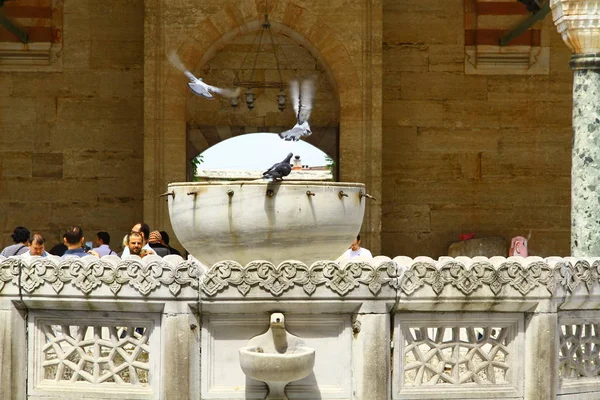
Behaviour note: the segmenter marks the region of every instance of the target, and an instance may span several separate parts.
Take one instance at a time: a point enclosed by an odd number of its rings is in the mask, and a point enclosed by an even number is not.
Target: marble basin
[[[234,260],[244,265],[253,260],[267,260],[276,264],[289,259],[300,260],[308,264],[318,260],[337,259],[349,246],[359,231],[363,220],[366,198],[362,195],[365,191],[364,184],[327,182],[287,181],[273,183],[260,180],[250,181],[218,181],[169,184],[168,206],[171,223],[176,236],[188,252],[208,266],[222,260]]]
[[[298,347],[291,352],[281,353],[264,353],[260,347],[243,347],[239,349],[240,365],[244,373],[249,377],[253,379],[265,382],[283,382],[287,383],[302,379],[309,375],[313,370],[315,359],[315,350],[308,347]]]

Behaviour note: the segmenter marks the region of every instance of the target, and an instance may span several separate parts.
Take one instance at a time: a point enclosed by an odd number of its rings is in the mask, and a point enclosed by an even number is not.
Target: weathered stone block
[[[487,100],[488,87],[486,77],[464,75],[463,73],[449,73],[429,72],[425,73],[415,72],[403,72],[401,78],[402,98],[409,100],[452,100],[456,99],[463,100]]]
[[[141,36],[136,41],[130,40],[125,41],[121,40],[116,41],[100,40],[92,40],[90,54],[90,67],[94,69],[106,69],[141,68],[143,65],[143,41]]]
[[[382,206],[382,217],[384,221],[390,221],[384,225],[386,232],[428,232],[431,230],[430,217],[430,207],[426,205],[399,204],[394,202],[385,202]]]
[[[451,128],[451,129],[432,127],[418,128],[416,136],[416,144],[420,152],[455,152],[459,153],[466,152],[494,152],[498,149],[502,131],[494,128],[461,128]]]
[[[508,246],[505,238],[501,237],[486,237],[484,238],[476,238],[452,243],[449,247],[448,252],[448,257],[455,257],[462,256],[471,257],[482,256],[490,258],[490,257],[499,256],[508,257]]]
[[[32,176],[35,178],[56,178],[63,179],[63,153],[32,153]]]
[[[32,177],[32,154],[29,152],[0,152],[1,166],[1,177]]]
[[[403,101],[385,101],[383,104],[383,122],[384,126],[396,125],[409,126],[425,126],[429,127],[438,126],[444,126],[448,125],[444,121],[444,111],[445,107],[444,102],[440,101],[401,100]]]
[[[541,152],[522,147],[522,151],[505,151],[498,153],[483,153],[481,161],[481,172],[483,177],[496,179],[501,178],[507,178],[519,176],[543,176],[545,177],[558,176],[570,177],[571,171],[571,154],[568,150],[556,151],[549,149],[543,152]]]
[[[428,46],[429,52],[429,71],[458,72],[464,72],[464,46],[460,45],[437,45],[433,44]]]

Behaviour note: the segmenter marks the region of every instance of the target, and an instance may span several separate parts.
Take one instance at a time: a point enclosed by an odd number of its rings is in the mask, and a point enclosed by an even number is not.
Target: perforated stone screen
[[[158,387],[157,370],[160,359],[160,338],[159,319],[151,314],[135,315],[124,313],[90,313],[66,312],[62,315],[40,311],[31,313],[29,318],[30,348],[29,368],[31,397],[57,396],[59,392],[69,393],[86,392],[86,399],[92,393],[98,393],[98,398],[109,392],[115,394],[116,398],[139,399],[149,399],[158,398]]]
[[[395,315],[393,374],[393,394],[396,399],[416,398],[413,396],[424,396],[418,398],[481,398],[482,394],[492,397],[517,396],[522,393],[521,362],[518,355],[523,351],[522,336],[523,323],[521,316],[510,314],[505,316],[480,314],[431,313],[425,314]]]

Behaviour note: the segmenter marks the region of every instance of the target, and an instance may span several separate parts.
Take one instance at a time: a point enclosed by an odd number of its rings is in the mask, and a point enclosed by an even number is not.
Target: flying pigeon
[[[277,163],[270,167],[267,171],[263,172],[263,179],[272,179],[273,181],[280,180],[284,177],[289,175],[291,171],[291,166],[290,161],[294,153],[289,153],[285,159],[281,162]]]
[[[175,52],[173,51],[167,56],[172,65],[183,72],[190,80],[187,85],[194,94],[210,99],[214,99],[212,93],[217,93],[230,98],[238,97],[240,93],[240,88],[234,89],[219,88],[208,84],[203,81],[202,78],[196,78],[183,64]]]
[[[314,93],[314,82],[311,80],[304,80],[300,89],[299,86],[298,81],[295,80],[290,82],[290,94],[293,104],[294,109],[296,112],[297,122],[292,129],[279,133],[279,136],[286,141],[298,141],[302,137],[311,135],[312,132],[308,122],[312,108],[312,105]]]

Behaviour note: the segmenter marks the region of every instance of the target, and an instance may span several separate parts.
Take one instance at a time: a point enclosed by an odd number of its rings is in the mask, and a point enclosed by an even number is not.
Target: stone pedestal
[[[567,45],[574,53],[571,64],[575,72],[574,80],[572,174],[572,199],[571,212],[572,218],[571,251],[573,256],[592,256],[600,254],[600,219],[596,217],[600,211],[597,192],[598,182],[600,178],[599,150],[600,113],[600,2],[596,0],[550,0],[555,25]]]

